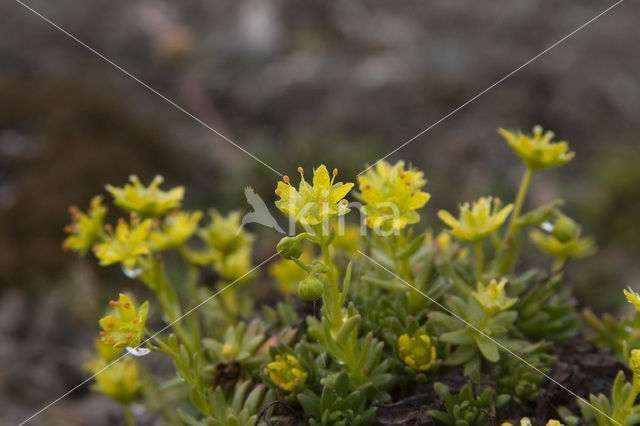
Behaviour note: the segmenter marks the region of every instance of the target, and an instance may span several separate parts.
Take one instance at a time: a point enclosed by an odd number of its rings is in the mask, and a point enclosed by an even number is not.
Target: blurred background
[[[298,164],[308,169],[322,162],[339,169],[342,180],[354,180],[356,174],[608,7],[612,2],[597,0],[497,0],[491,2],[432,0],[302,2],[291,0],[233,0],[199,1],[127,0],[56,1],[28,0],[30,6],[282,173],[294,175]],[[92,194],[103,193],[104,183],[122,185],[135,172],[147,183],[156,173],[166,176],[166,188],[182,184],[187,188],[186,208],[216,206],[220,211],[246,207],[243,190],[248,185],[266,199],[272,200],[277,175],[122,73],[18,3],[10,0],[0,3],[0,364],[0,401],[7,424],[17,423],[85,378],[80,366],[96,332],[100,303],[126,285],[118,271],[98,270],[93,259],[81,260],[59,248],[71,203],[85,209]],[[637,187],[640,182],[640,58],[638,54],[640,2],[626,1],[390,157],[394,161],[402,158],[425,171],[432,199],[423,211],[423,223],[441,228],[434,213],[440,208],[455,209],[459,202],[489,194],[512,200],[523,168],[496,131],[497,127],[530,129],[535,123],[554,130],[559,138],[568,140],[577,157],[569,165],[537,175],[527,206],[565,197],[567,210],[600,245],[597,256],[571,264],[566,278],[581,303],[611,312],[620,308],[620,288],[640,285],[640,198]],[[119,417],[118,408],[83,387],[33,420],[32,424],[113,424]],[[276,235],[262,237],[256,251],[257,262],[271,254]]]

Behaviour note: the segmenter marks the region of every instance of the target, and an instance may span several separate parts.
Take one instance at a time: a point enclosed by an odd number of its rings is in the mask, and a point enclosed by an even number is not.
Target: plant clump
[[[566,142],[555,142],[553,133],[536,126],[531,134],[498,130],[525,165],[523,178],[510,204],[492,195],[461,203],[457,217],[442,209],[436,214],[447,227],[439,231],[418,228],[429,197],[423,172],[410,164],[379,161],[357,178],[357,185],[337,181],[338,171],[319,164],[308,182],[301,167],[297,186],[285,175],[276,185],[276,207],[286,216],[293,232],[280,239],[271,258],[255,260],[253,248],[257,238],[245,229],[241,212],[183,211],[184,188],[160,189],[163,179],[157,176],[147,187],[134,175],[124,187],[106,186],[122,213],[115,226],[105,223],[108,209],[101,196],[94,197],[86,214],[74,207],[64,247],[84,256],[92,250],[101,266],[119,265],[127,277],[145,284],[153,298],[140,304],[124,293],[110,303],[102,320],[94,358],[84,368],[96,375],[93,389],[123,404],[126,422],[136,424],[130,405],[140,404],[167,424],[210,425],[259,425],[276,424],[355,425],[372,423],[386,411],[405,410],[392,424],[479,425],[483,424],[569,426],[588,424],[629,426],[640,423],[640,295],[630,288],[623,293],[639,312],[632,318],[599,317],[587,310],[579,314],[564,279],[568,262],[594,254],[595,244],[575,221],[560,210],[558,199],[526,211],[526,195],[536,173],[567,163],[575,156]],[[629,367],[611,378],[610,394],[589,395],[589,389],[571,389],[552,377],[559,364],[557,348],[581,333]],[[566,404],[551,407],[555,419],[537,418],[539,400],[544,402],[552,382],[569,392]],[[176,374],[161,379],[152,375],[143,355],[152,352],[172,359]],[[280,294],[277,302],[261,306],[255,290],[264,283],[260,266],[269,260],[270,292]],[[527,268],[523,254],[535,247],[552,258],[548,269]],[[346,223],[360,213],[359,225]]]

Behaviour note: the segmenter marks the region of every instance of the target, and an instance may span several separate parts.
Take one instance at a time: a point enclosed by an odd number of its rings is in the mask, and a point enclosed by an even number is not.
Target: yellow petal
[[[438,213],[438,217],[450,227],[455,228],[459,226],[459,223],[457,219],[448,212],[444,210],[439,210]]]
[[[418,209],[422,207],[427,203],[430,198],[430,194],[428,193],[423,192],[419,192],[411,196],[409,200],[408,207],[410,209]]]
[[[345,197],[348,192],[353,188],[354,184],[352,183],[347,183],[341,185],[334,189],[331,193],[330,200],[332,203],[336,203]]]
[[[326,166],[322,165],[315,169],[313,179],[313,184],[314,190],[322,190],[329,189],[330,185],[330,178]]]

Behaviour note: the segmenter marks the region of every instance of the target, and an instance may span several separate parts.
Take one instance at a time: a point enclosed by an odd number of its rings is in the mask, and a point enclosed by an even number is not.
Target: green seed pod
[[[565,243],[574,238],[578,235],[580,229],[576,222],[570,218],[560,213],[554,222],[554,228],[552,232],[552,235],[561,242]]]
[[[319,299],[322,295],[324,286],[323,282],[316,278],[313,273],[299,283],[298,290],[298,294],[301,299],[307,301],[313,301]]]
[[[302,249],[300,241],[301,240],[290,237],[283,237],[277,245],[277,250],[283,258],[288,259],[295,258],[299,258],[302,253]]]

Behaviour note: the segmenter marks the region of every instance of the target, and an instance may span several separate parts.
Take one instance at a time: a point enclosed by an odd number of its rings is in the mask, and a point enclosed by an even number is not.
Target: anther
[[[339,169],[335,168],[333,170],[333,176],[337,176],[338,172],[338,170]]]
[[[304,171],[302,167],[299,166],[297,169],[298,173],[303,174]]]
[[[129,309],[131,305],[130,304],[129,302],[125,302],[124,305],[124,307],[125,309]]]
[[[109,306],[113,307],[117,307],[119,306],[119,302],[111,300],[110,302],[109,300]]]
[[[281,192],[282,194],[281,190],[277,189],[276,188],[275,193],[277,196],[281,196]]]
[[[283,176],[282,180],[286,183],[288,184],[290,182],[290,178],[286,175],[284,176]]]

